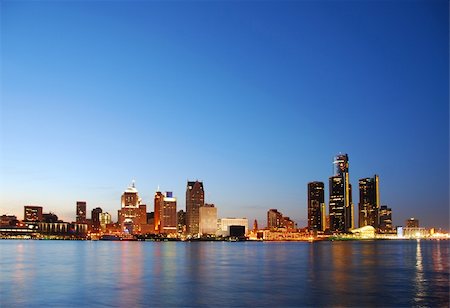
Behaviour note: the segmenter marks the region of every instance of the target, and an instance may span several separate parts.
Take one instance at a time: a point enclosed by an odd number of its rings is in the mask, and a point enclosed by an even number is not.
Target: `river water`
[[[0,307],[28,307],[41,306],[64,307],[170,307],[227,306],[277,307],[284,306],[307,307],[449,307],[449,273],[450,241],[415,241],[411,240],[326,242],[307,243],[297,242],[132,242],[2,240],[0,244]]]

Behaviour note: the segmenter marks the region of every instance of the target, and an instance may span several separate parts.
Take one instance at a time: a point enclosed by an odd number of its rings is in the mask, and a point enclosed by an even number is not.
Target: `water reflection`
[[[445,264],[445,260],[442,259],[441,253],[441,249],[439,241],[438,241],[436,246],[435,244],[436,249],[434,249],[433,258],[432,257],[434,268],[436,271],[440,272],[444,271],[444,267],[443,264]]]
[[[16,261],[13,265],[13,269],[12,280],[13,286],[17,286],[12,288],[11,292],[13,297],[18,300],[24,295],[19,291],[26,288],[27,276],[33,277],[33,268],[27,271],[25,258],[26,254],[32,252],[28,249],[26,249],[25,245],[22,243],[16,246],[15,253]]]
[[[121,242],[119,255],[120,261],[120,265],[117,278],[117,291],[116,295],[117,301],[120,307],[134,306],[132,305],[142,297],[142,277],[143,273],[142,269],[144,260],[144,256],[141,243],[133,242]]]
[[[338,243],[333,243],[332,251],[332,265],[333,265],[331,278],[333,283],[335,287],[335,291],[339,292],[344,292],[348,286],[348,268],[352,266],[353,260],[352,256],[354,247],[344,242]]]
[[[168,303],[172,306],[176,305],[177,296],[183,296],[183,293],[176,294],[176,290],[180,289],[178,285],[179,281],[178,279],[179,267],[177,263],[177,259],[182,259],[181,252],[178,254],[176,243],[146,243],[146,252],[152,256],[146,258],[147,266],[148,264],[143,289],[146,294],[145,298],[146,298],[145,302],[151,303],[152,306],[159,306],[160,300],[162,298],[166,298]]]
[[[414,300],[417,304],[423,301],[426,296],[425,282],[424,275],[423,264],[421,248],[421,243],[420,239],[417,240],[416,251],[416,259],[415,280],[416,292]]]
[[[270,307],[291,306],[313,307],[354,306],[389,306],[394,307],[415,306],[448,307],[450,250],[448,241],[435,242],[429,241],[397,241],[296,243],[176,243],[127,242],[19,241],[2,241],[0,245],[2,255],[0,270],[0,295],[2,307],[31,306],[92,306],[124,307],[151,306],[161,307],[238,306]]]

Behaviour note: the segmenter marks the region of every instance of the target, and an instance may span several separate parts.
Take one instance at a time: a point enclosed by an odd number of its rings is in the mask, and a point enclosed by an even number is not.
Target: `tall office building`
[[[382,205],[380,208],[380,217],[379,230],[383,232],[390,232],[393,230],[392,227],[392,209],[387,207],[387,205]]]
[[[186,212],[182,210],[179,210],[177,213],[177,219],[178,231],[179,233],[183,233],[186,232]]]
[[[95,233],[100,231],[100,216],[102,212],[102,210],[100,207],[96,207],[98,208],[93,209],[91,213],[92,227],[92,232],[94,232]]]
[[[141,233],[141,223],[146,215],[144,216],[142,212],[142,208],[140,208],[141,200],[136,189],[134,180],[131,185],[126,189],[121,198],[121,208],[118,212],[118,223],[121,229],[121,232],[130,234]]]
[[[348,232],[349,230],[354,228],[352,193],[352,188],[349,179],[349,160],[347,154],[340,154],[335,157],[334,163],[335,167],[335,175],[329,178],[329,206],[330,226],[330,230],[336,232]]]
[[[33,222],[38,222],[43,220],[43,208],[40,206],[24,206],[24,221]]]
[[[147,223],[149,226],[149,227],[153,232],[150,233],[153,233],[154,232],[155,228],[154,227],[154,212],[151,212],[146,214],[147,219]]]
[[[217,231],[218,226],[217,225],[217,208],[213,205],[215,204],[205,204],[205,206],[199,208],[199,233],[202,235],[215,235]]]
[[[139,209],[137,213],[137,220],[140,226],[142,231],[142,226],[147,224],[147,213],[146,208],[147,210],[146,204],[141,204],[143,203],[139,204]],[[151,231],[153,231],[152,229]]]
[[[205,202],[204,201],[204,190],[203,183],[198,181],[193,182],[189,181],[187,182],[186,197],[186,221],[187,233],[193,235],[199,235],[199,211],[200,207],[204,206]]]
[[[379,178],[377,174],[372,178],[364,178],[359,180],[359,191],[360,199],[358,208],[359,212],[359,223],[358,225],[360,228],[366,226],[371,226],[378,230],[379,226],[379,212],[380,208],[379,187]]]
[[[160,218],[160,232],[167,234],[173,234],[177,233],[177,199],[173,196],[172,192],[167,192],[163,198],[163,206],[161,210]]]
[[[308,185],[308,229],[312,231],[325,231],[325,223],[326,218],[325,207],[325,201],[324,182],[309,182]]]
[[[99,213],[100,227],[101,231],[105,231],[107,229],[107,225],[111,224],[112,222],[111,214],[107,213],[109,212]]]
[[[76,222],[79,223],[86,223],[86,202],[84,201],[77,201],[76,204]]]
[[[158,189],[155,193],[154,198],[154,229],[156,233],[162,233],[161,230],[161,213],[164,207],[164,196],[162,192]]]

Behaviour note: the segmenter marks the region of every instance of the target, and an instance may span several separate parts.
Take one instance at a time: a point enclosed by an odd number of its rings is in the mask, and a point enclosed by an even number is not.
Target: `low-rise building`
[[[230,226],[244,226],[245,228],[245,234],[249,233],[248,232],[248,219],[246,218],[221,218],[223,219],[218,219],[218,229],[216,235],[219,236],[223,236],[225,237],[230,236]]]

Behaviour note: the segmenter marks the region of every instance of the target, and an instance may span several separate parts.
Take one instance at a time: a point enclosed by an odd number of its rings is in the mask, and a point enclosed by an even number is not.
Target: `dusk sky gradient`
[[[203,179],[207,202],[217,204],[219,217],[248,217],[250,225],[256,217],[260,226],[265,226],[267,209],[275,208],[296,221],[300,227],[306,226],[307,182],[322,181],[326,183],[326,200],[328,213],[328,179],[332,174],[333,156],[340,152],[349,154],[355,214],[359,200],[358,178],[380,175],[381,203],[392,207],[394,224],[402,226],[408,217],[417,217],[423,226],[449,228],[449,2],[444,0],[394,1],[13,1],[1,1],[0,214],[14,214],[23,219],[23,205],[40,205],[67,221],[75,220],[76,200],[87,200],[88,212],[99,206],[116,220],[122,193],[133,179],[148,211],[153,211],[153,195],[158,185],[178,197],[178,209],[185,209],[186,180]]]

